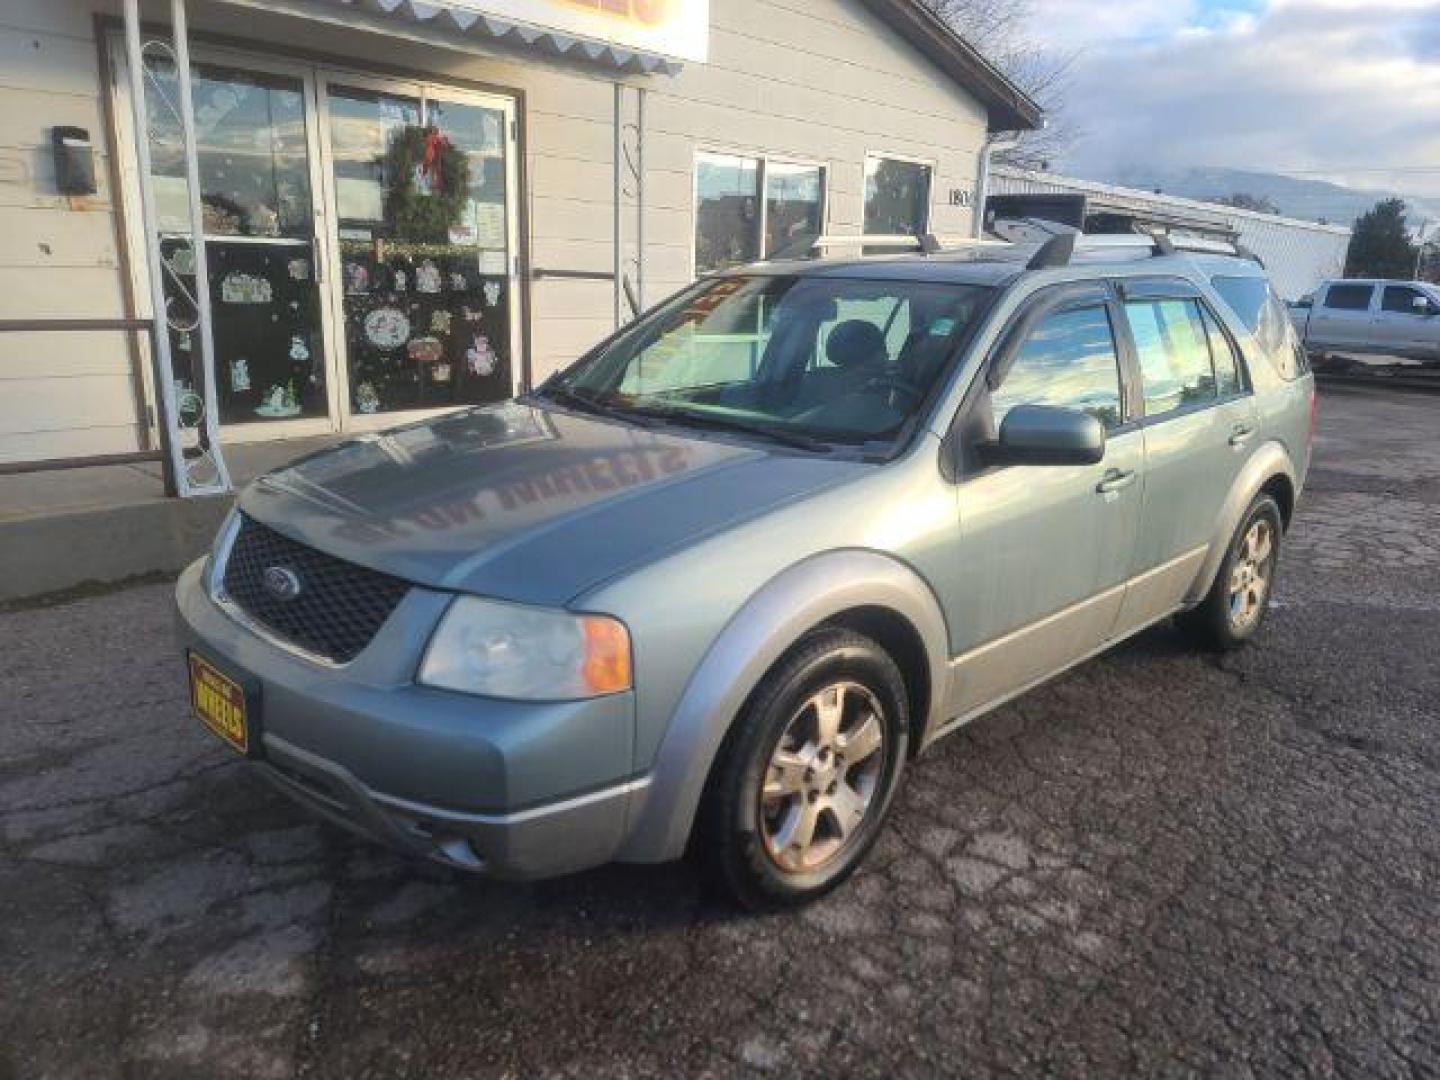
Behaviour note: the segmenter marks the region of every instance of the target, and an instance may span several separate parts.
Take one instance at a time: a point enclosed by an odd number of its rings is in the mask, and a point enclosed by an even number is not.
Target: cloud
[[[1067,107],[1085,133],[1062,167],[1088,175],[1109,175],[1123,169],[1215,166],[1302,173],[1358,187],[1404,189],[1419,195],[1440,195],[1440,5],[1434,0],[1153,0],[1096,4],[1092,0],[1036,0],[1035,35],[1059,48],[1078,50]]]

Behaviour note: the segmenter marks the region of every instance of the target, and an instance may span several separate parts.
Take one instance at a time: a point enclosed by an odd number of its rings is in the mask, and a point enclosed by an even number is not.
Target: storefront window
[[[822,166],[777,160],[702,152],[696,156],[696,232],[695,263],[698,276],[766,258],[801,256],[823,231],[825,170]]]
[[[931,167],[924,164],[882,157],[868,157],[866,162],[864,221],[864,233],[871,235],[922,235],[928,230],[931,183]]]
[[[768,258],[803,254],[806,247],[820,235],[822,226],[822,204],[824,184],[824,170],[818,166],[767,161],[764,168],[766,201],[764,257]]]
[[[759,163],[756,159],[700,152],[697,156],[696,255],[696,273],[706,274],[758,259],[760,214]]]

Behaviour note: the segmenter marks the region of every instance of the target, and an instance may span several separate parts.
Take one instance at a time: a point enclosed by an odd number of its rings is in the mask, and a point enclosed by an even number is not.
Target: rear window
[[[1261,277],[1218,276],[1211,279],[1212,285],[1238,318],[1254,335],[1264,353],[1282,378],[1290,382],[1309,371],[1308,357],[1295,332],[1286,307],[1274,292],[1268,280]]]

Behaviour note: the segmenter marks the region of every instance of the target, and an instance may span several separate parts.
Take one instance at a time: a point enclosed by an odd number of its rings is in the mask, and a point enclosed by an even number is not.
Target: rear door
[[[1415,306],[1417,302],[1430,299],[1420,289],[1406,285],[1386,285],[1381,288],[1379,309],[1375,317],[1375,343],[1385,351],[1401,355],[1416,355],[1434,352],[1440,337],[1440,320]]]
[[[1369,345],[1373,332],[1372,300],[1375,292],[1375,284],[1368,282],[1333,282],[1321,291],[1311,312],[1307,344],[1313,348],[1324,348],[1361,350]]]
[[[1123,283],[1123,346],[1130,351],[1141,382],[1145,483],[1133,574],[1120,620],[1121,631],[1145,625],[1178,606],[1205,559],[1221,507],[1255,443],[1259,417],[1238,348],[1217,316],[1191,283],[1177,279],[1156,279]]]

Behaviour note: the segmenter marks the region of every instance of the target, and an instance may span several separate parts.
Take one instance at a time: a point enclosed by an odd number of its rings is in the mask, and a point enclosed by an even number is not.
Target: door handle
[[[1116,469],[1110,469],[1096,486],[1096,493],[1106,495],[1120,491],[1128,487],[1135,482],[1137,475],[1135,471],[1123,471]]]
[[[1243,425],[1236,425],[1233,429],[1228,441],[1230,446],[1235,447],[1239,447],[1249,440],[1254,434],[1253,428]]]

